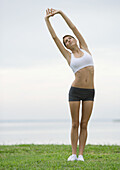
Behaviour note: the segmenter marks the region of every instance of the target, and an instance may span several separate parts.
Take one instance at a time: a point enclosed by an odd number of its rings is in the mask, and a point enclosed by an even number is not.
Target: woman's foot
[[[77,159],[79,161],[84,161],[83,155],[79,155]]]
[[[72,154],[71,157],[70,155],[67,161],[73,161],[77,160],[77,158],[76,154]]]

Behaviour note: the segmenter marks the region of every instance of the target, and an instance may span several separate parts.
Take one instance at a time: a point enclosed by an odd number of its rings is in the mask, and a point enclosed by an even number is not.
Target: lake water
[[[23,144],[71,144],[70,139],[71,124],[71,120],[36,120],[32,121],[26,120],[28,121],[0,121],[0,145]],[[102,120],[90,120],[88,126],[88,136],[86,144],[102,144],[100,145],[108,144],[110,145],[115,144],[120,145],[120,121],[116,121],[108,120],[110,121]]]

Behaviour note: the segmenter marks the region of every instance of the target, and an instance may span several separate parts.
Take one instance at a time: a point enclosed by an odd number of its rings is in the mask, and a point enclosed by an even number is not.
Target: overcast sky
[[[72,83],[74,80],[74,74],[64,58],[55,45],[49,33],[44,20],[46,8],[53,8],[62,10],[72,21],[76,26],[85,39],[92,54],[95,66],[95,86],[96,92],[92,119],[120,119],[120,109],[119,107],[120,91],[120,24],[119,20],[120,14],[120,0],[73,0],[75,1],[63,0],[58,1],[56,0],[46,0],[42,1],[38,0],[0,0],[0,54],[0,120],[11,119],[69,119],[70,117],[70,113],[68,99],[68,93]],[[61,41],[64,34],[73,34],[60,15],[56,15],[50,19],[51,22],[57,34]]]

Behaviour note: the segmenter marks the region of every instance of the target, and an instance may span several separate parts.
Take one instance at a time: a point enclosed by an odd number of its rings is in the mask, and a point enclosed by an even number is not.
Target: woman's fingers
[[[51,8],[50,10],[49,7],[46,11],[47,14],[54,12],[55,12],[55,9]]]
[[[52,8],[53,13],[54,11],[56,10]]]
[[[48,9],[49,13],[51,13],[51,11],[52,10]]]
[[[52,8],[51,9],[47,8],[46,13],[46,15],[49,16],[47,17],[54,16],[57,12],[58,11]]]
[[[56,10],[52,8],[51,7],[51,12],[54,12]]]
[[[49,10],[47,8],[46,12],[47,16],[49,14]]]
[[[51,13],[51,9],[48,8],[48,13],[50,14]]]
[[[48,15],[48,10],[46,10],[46,15]]]

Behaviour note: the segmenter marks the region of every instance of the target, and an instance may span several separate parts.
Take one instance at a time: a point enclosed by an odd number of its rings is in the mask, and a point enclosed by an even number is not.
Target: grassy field
[[[80,161],[68,162],[67,163],[67,159],[71,154],[71,146],[69,145],[36,145],[30,144],[32,145],[14,145],[8,146],[4,145],[0,145],[0,170],[7,170],[11,169],[12,170],[29,170],[33,169],[48,170],[59,170],[57,169],[66,170],[75,170],[79,169],[90,170],[103,170],[101,169],[108,170],[120,170],[120,146],[116,145],[108,146],[110,145],[103,145],[105,146],[99,145],[86,145],[84,152],[84,156],[85,162]]]

